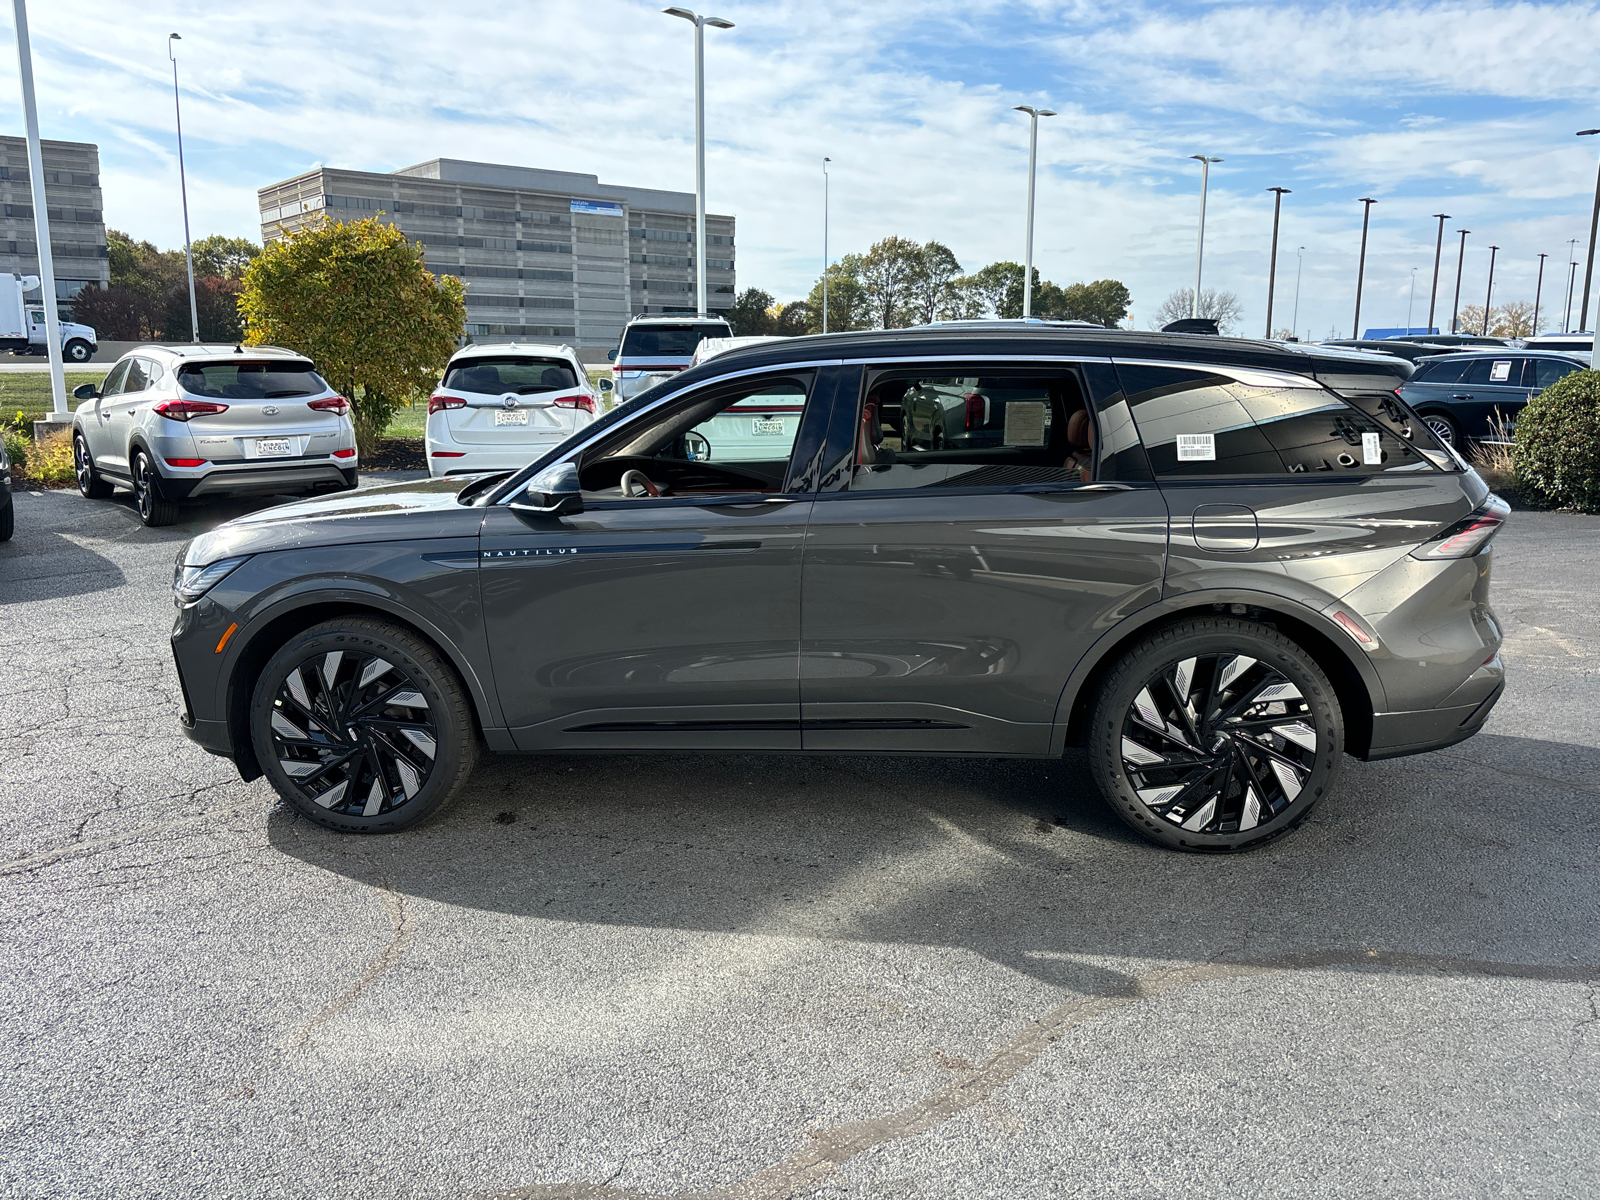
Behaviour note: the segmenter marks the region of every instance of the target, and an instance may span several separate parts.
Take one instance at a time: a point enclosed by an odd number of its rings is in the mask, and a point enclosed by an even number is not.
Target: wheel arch
[[[1076,666],[1058,703],[1050,753],[1058,756],[1068,747],[1082,744],[1090,713],[1104,677],[1131,646],[1164,627],[1195,616],[1223,612],[1245,617],[1275,628],[1306,650],[1329,677],[1344,716],[1346,752],[1361,758],[1370,748],[1374,713],[1384,709],[1382,684],[1370,663],[1341,644],[1350,638],[1317,611],[1283,597],[1262,593],[1231,591],[1195,593],[1149,606],[1105,634]]]

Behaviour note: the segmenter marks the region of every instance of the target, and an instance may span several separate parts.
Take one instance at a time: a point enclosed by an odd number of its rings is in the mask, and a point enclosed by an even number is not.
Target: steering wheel
[[[640,498],[645,496],[658,497],[662,494],[660,489],[639,469],[629,469],[622,474],[619,485],[626,498]]]

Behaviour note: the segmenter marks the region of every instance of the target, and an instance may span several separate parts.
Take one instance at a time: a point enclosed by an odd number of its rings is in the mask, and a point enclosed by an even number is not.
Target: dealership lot
[[[1600,518],[1518,512],[1495,543],[1495,605],[1507,631],[1508,693],[1479,737],[1428,757],[1348,766],[1343,791],[1289,838],[1233,859],[1176,856],[1135,840],[1066,762],[694,756],[487,759],[467,801],[418,831],[382,839],[341,838],[294,819],[262,780],[249,785],[178,734],[178,687],[166,646],[173,555],[192,534],[259,502],[186,510],[185,525],[144,530],[130,506],[60,492],[17,496],[17,538],[0,549],[0,1195],[894,1197],[1208,1195],[1576,1195],[1600,1190],[1600,689]]]

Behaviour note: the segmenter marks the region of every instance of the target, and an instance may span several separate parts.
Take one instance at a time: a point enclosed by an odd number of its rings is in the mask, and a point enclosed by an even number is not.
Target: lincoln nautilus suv
[[[1069,749],[1121,819],[1155,843],[1195,852],[1240,850],[1288,831],[1335,791],[1344,755],[1375,760],[1438,749],[1474,735],[1502,693],[1501,632],[1488,600],[1492,541],[1508,510],[1396,393],[1413,368],[1401,358],[1306,346],[1098,329],[966,326],[797,338],[733,349],[658,384],[512,471],[397,484],[251,513],[188,542],[176,561],[174,646],[191,737],[318,823],[343,832],[400,831],[464,793],[481,752],[799,752],[1061,758]],[[945,423],[980,422],[982,436],[933,438],[905,416],[925,397],[959,397]]]

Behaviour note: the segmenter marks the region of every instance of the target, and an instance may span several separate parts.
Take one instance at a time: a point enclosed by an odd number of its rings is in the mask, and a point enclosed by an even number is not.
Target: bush
[[[1517,418],[1514,460],[1520,495],[1532,503],[1552,507],[1570,507],[1586,512],[1600,512],[1600,371],[1588,370],[1570,374],[1532,398]]]
[[[75,474],[72,439],[67,432],[63,431],[52,435],[42,443],[26,442],[24,448],[26,460],[22,473],[24,478],[31,482],[48,485],[62,485],[75,481]]]

